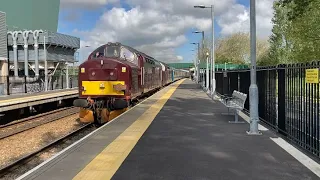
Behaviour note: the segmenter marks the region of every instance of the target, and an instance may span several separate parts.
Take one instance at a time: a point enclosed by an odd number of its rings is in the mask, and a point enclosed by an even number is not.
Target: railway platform
[[[27,94],[20,94],[4,96],[0,96],[0,125],[5,124],[20,118],[27,117],[34,109],[38,112],[42,112],[48,110],[53,109],[59,106],[67,104],[72,104],[73,99],[78,98],[78,88],[73,88],[71,89],[67,89],[57,90],[42,92]]]
[[[52,102],[61,100],[66,99],[73,98],[78,96],[78,92],[77,88],[72,88],[74,89],[68,89],[49,91],[36,93],[28,94],[11,95],[7,96],[0,96],[0,113],[6,111],[23,108],[25,107],[37,105]]]
[[[243,179],[280,180],[289,180],[320,179],[320,167],[317,161],[310,158],[266,128],[260,125],[259,129],[264,133],[260,136],[250,136],[245,133],[249,128],[249,123],[231,124],[227,121],[233,121],[234,115],[224,115],[228,110],[218,101],[212,100],[195,84],[189,80],[176,82],[160,91],[131,109],[101,127],[18,178],[23,179],[47,180],[54,179],[105,179],[159,179],[204,180],[208,179],[239,180]],[[248,122],[248,117],[242,114],[239,120]]]

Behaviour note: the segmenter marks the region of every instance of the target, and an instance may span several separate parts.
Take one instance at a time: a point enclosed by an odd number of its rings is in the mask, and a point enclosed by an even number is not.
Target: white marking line
[[[16,179],[16,180],[20,180],[26,177],[32,173],[36,171],[43,166],[54,159],[67,151],[80,143],[84,140],[86,139],[93,134],[100,130],[104,127],[107,126],[122,116],[134,109],[139,105],[155,96],[164,90],[169,88],[170,86],[174,85],[177,81],[169,85],[152,95],[146,99],[137,104],[132,108],[125,112],[121,114],[112,120],[105,124],[99,128],[95,130],[79,140],[75,142],[69,146],[53,156],[37,166],[27,172]]]
[[[290,144],[286,142],[286,141],[279,137],[277,138],[269,138],[282,148],[290,154],[296,159],[310,170],[319,177],[320,177],[320,165],[316,162],[301,152]]]
[[[319,177],[320,177],[320,165],[316,162],[310,158],[293,146],[280,137],[274,138],[270,137],[271,140],[287,152],[301,163],[311,171]],[[243,112],[239,112],[239,116],[240,116],[246,121],[249,123],[250,122],[250,118],[245,114]],[[269,130],[265,127],[259,124],[258,127],[259,130],[263,131],[267,131]]]

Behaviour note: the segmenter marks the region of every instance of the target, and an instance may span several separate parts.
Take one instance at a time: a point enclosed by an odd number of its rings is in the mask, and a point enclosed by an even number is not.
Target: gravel
[[[0,140],[0,168],[1,168],[8,164],[13,162],[26,155],[38,150],[42,147],[58,138],[63,136],[74,130],[78,129],[82,125],[77,121],[78,117],[78,113],[73,115],[69,116],[56,121],[50,122],[50,123],[39,126],[32,129]]]
[[[33,118],[26,118],[29,120],[23,121],[19,121],[15,124],[13,124],[3,127],[1,127],[0,132],[0,139],[6,138],[8,136],[21,132],[25,130],[29,130],[31,128],[36,127],[43,124],[53,121],[56,119],[64,117],[68,115],[75,114],[78,112],[79,112],[79,108],[77,108],[73,107],[73,108],[59,110],[49,114],[44,113],[46,114],[36,116]]]
[[[0,180],[13,180],[17,178],[30,170],[53,156],[67,147],[78,140],[79,140],[97,128],[94,126],[88,126],[90,127],[84,129],[78,133],[77,133],[73,136],[69,137],[65,140],[57,145],[55,145],[45,151],[41,152],[34,156],[26,163],[21,165],[7,174],[2,177],[0,177]]]

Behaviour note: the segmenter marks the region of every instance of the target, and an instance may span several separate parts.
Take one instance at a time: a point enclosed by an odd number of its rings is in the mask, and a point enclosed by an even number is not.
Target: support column
[[[8,64],[7,60],[2,60],[0,61],[1,73],[0,85],[1,84],[0,90],[0,94],[3,95],[7,94],[6,90],[9,84],[8,85],[7,78],[8,74],[9,76],[8,71]]]
[[[68,64],[66,61],[66,89],[69,89],[69,75],[68,68]],[[161,73],[162,73],[162,72],[161,71]]]

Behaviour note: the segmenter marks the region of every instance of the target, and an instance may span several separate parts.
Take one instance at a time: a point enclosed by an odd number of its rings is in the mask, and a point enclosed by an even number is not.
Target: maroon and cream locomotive
[[[74,106],[81,107],[80,116],[80,120],[83,122],[94,122],[98,124],[102,124],[111,120],[112,112],[119,111],[125,111],[131,104],[133,99],[134,99],[149,92],[162,87],[174,81],[188,76],[188,72],[171,68],[166,64],[155,59],[131,47],[118,43],[108,43],[97,48],[89,55],[88,59],[79,66],[79,99],[74,101]]]

